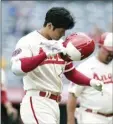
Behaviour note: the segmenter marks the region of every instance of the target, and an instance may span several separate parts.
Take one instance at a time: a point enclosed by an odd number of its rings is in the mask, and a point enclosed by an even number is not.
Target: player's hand
[[[60,42],[56,41],[50,41],[48,42],[41,42],[42,47],[43,47],[50,50],[55,49],[61,49],[63,46],[64,45]]]
[[[12,118],[12,120],[16,120],[18,115],[18,113],[16,109],[14,108],[10,102],[8,102],[4,104],[7,112],[8,116]]]
[[[78,49],[77,51],[76,49],[71,42],[68,43],[66,47],[65,48],[61,42],[56,42],[51,46],[49,46],[52,51],[53,55],[57,53],[60,53],[61,56],[61,53],[64,57],[65,58],[60,57],[66,61],[67,60],[68,61],[76,61],[80,60],[81,56],[80,58],[81,55],[79,51],[78,53]],[[66,57],[66,60],[65,59]]]
[[[18,113],[16,109],[12,107],[9,107],[7,110],[7,112],[8,116],[12,117],[13,120],[16,120],[18,115]]]
[[[104,83],[101,81],[95,79],[91,79],[90,84],[93,88],[99,91],[102,91],[103,89]]]
[[[64,51],[64,47],[63,47],[62,43],[58,42],[52,42],[54,43],[44,44],[43,43],[43,47],[42,47],[44,51],[48,57],[50,56],[54,56],[59,53],[62,53]]]

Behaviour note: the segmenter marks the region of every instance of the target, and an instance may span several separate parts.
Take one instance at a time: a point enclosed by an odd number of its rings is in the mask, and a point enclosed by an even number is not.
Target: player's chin
[[[55,38],[51,38],[54,40],[58,40],[62,37],[53,37]]]
[[[105,64],[109,64],[113,59],[112,57],[108,57],[105,62]]]
[[[54,40],[60,40],[62,36],[56,36],[55,35]]]
[[[63,55],[65,54],[61,53],[59,54],[61,58],[65,61],[69,62],[72,61],[69,57],[68,55]]]

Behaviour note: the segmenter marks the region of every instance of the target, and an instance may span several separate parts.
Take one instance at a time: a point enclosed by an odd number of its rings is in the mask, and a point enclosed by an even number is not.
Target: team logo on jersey
[[[40,65],[49,64],[65,64],[65,61],[61,59],[60,55],[58,54],[56,54],[56,55],[52,57],[52,56],[49,57],[43,61]],[[40,47],[39,54],[44,51],[43,50],[42,48],[41,48]]]
[[[100,80],[104,82],[104,84],[113,83],[113,78],[111,73],[110,73],[106,75],[97,76],[99,75],[95,73],[93,75],[94,80],[95,79]]]
[[[15,56],[21,53],[22,51],[22,49],[20,48],[16,49],[12,54],[12,56]]]

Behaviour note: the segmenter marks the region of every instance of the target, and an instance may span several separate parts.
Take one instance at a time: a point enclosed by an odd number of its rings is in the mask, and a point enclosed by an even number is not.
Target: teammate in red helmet
[[[101,36],[101,38],[99,42],[98,43],[100,48],[100,52],[103,52],[103,56],[100,56],[104,59],[102,59],[107,65],[113,58],[113,33],[107,32],[105,34],[104,32]]]
[[[63,74],[71,81],[80,85],[86,85],[91,86],[95,88],[100,91],[102,90],[102,86],[103,82],[93,79],[88,78],[81,73],[75,69],[71,61],[78,59],[77,56],[77,50],[76,45],[74,47],[73,43],[69,42],[65,48],[62,43],[61,37],[65,35],[65,30],[70,29],[74,26],[74,20],[69,11],[66,9],[62,7],[52,7],[46,14],[45,21],[43,26],[40,30],[36,31],[34,31],[25,36],[21,38],[17,44],[11,60],[11,68],[13,73],[17,75],[23,75],[24,90],[26,91],[26,94],[23,99],[21,105],[20,109],[21,117],[24,123],[27,124],[59,124],[60,115],[58,103],[60,102],[61,98],[60,94],[61,94],[63,86],[61,79],[61,74]],[[60,53],[64,55],[68,55],[68,57],[72,60],[70,61],[65,61],[61,58]],[[76,44],[76,40],[75,43]]]

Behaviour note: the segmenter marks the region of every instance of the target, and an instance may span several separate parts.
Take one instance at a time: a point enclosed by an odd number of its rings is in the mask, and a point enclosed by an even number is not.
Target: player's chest
[[[44,60],[39,66],[43,66],[41,65],[46,66],[51,68],[54,67],[51,65],[54,65],[55,68],[56,66],[57,71],[58,70],[64,69],[66,62],[61,58],[59,54],[54,55],[56,56],[51,56]],[[31,47],[31,49],[33,56],[35,56],[41,53],[42,52],[46,52],[44,53],[48,52],[48,49],[45,50],[42,46],[38,44],[37,46],[37,44],[33,44]]]
[[[57,53],[57,55],[53,57],[49,57],[42,62],[35,70],[35,72],[39,73],[39,72],[43,73],[42,72],[49,75],[51,72],[52,75],[57,74],[58,75],[62,75],[63,71],[64,73],[65,67],[65,60],[64,62],[61,58],[60,60],[60,57]]]

